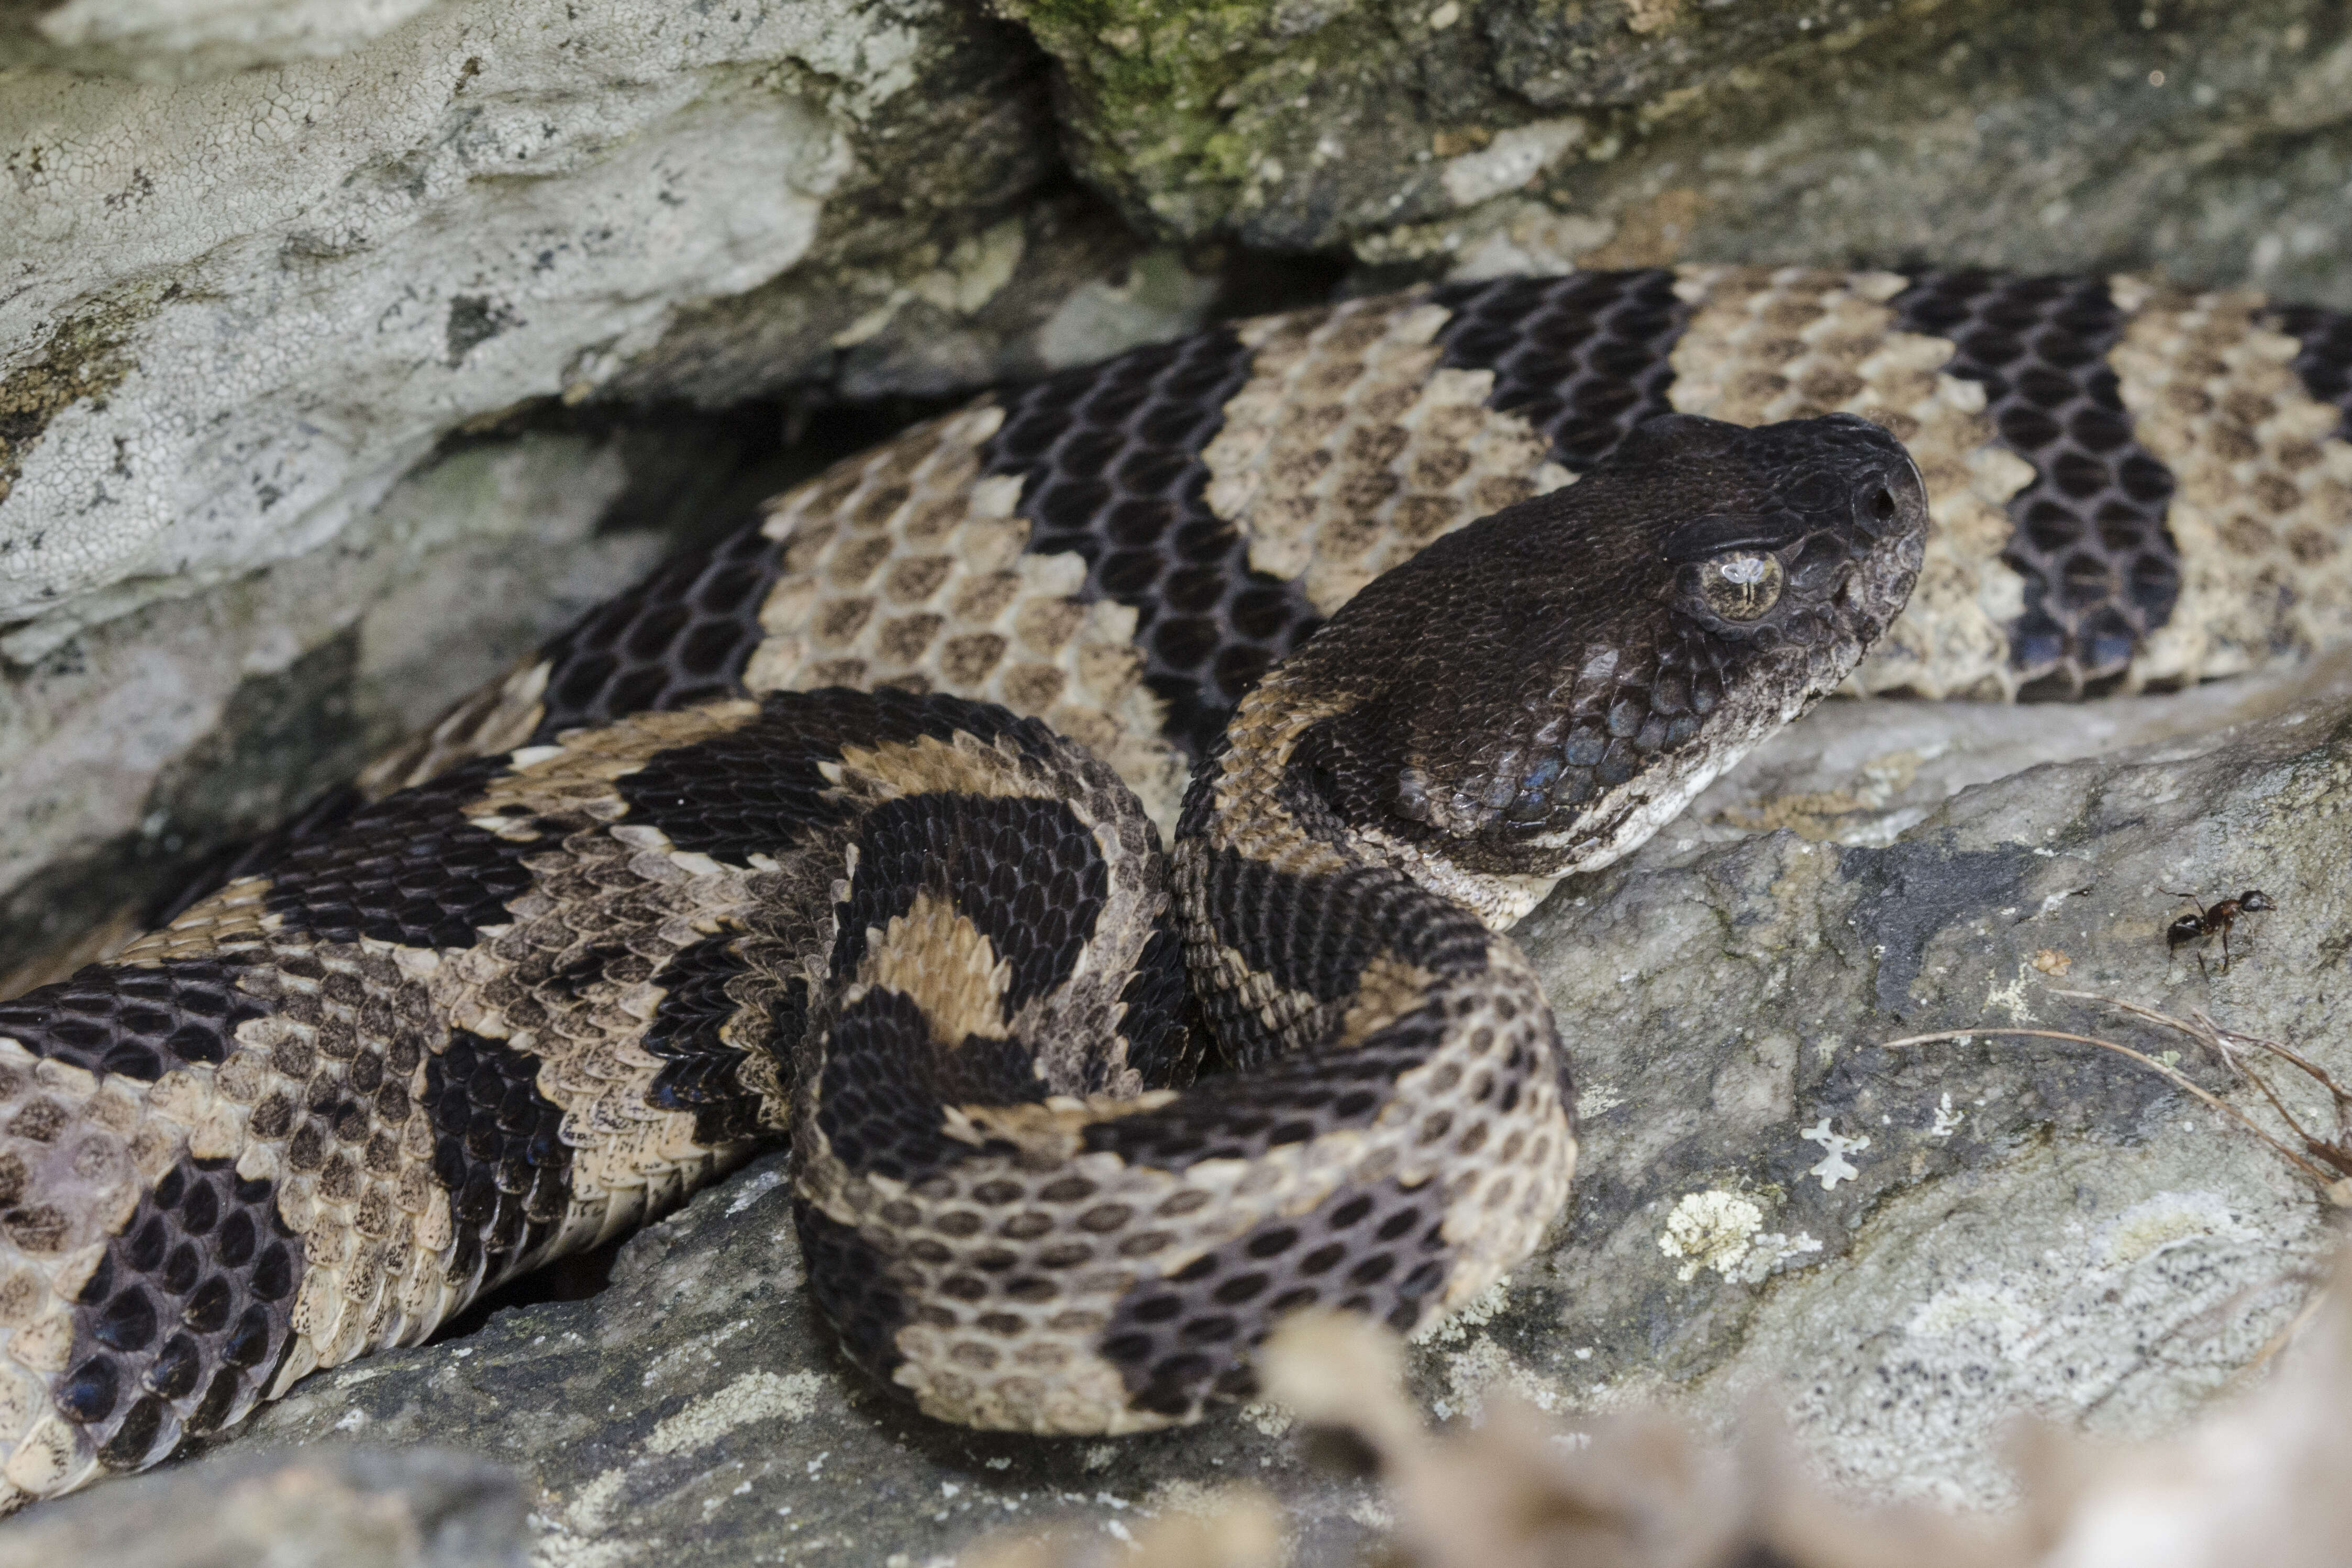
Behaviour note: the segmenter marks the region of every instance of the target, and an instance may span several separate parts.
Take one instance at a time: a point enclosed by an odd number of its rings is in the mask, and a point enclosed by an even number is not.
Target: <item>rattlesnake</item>
[[[1420,1325],[1523,1257],[1564,1195],[1575,1152],[1565,1051],[1507,928],[1559,876],[1622,854],[1764,735],[1833,687],[2012,696],[2187,682],[2345,636],[2352,452],[2340,436],[2352,332],[2343,318],[2135,282],[1684,268],[1454,286],[1215,329],[927,423],[779,498],[759,523],[593,613],[110,960],[0,1008],[0,1470],[18,1501],[153,1461],[316,1366],[421,1336],[490,1282],[632,1225],[788,1131],[811,1288],[855,1360],[942,1418],[1036,1431],[1124,1431],[1184,1419],[1248,1383],[1248,1349],[1279,1314],[1312,1301]]]

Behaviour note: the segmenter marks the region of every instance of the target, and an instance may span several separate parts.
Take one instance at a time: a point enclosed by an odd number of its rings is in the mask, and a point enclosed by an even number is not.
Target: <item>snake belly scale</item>
[[[1775,727],[1840,685],[2003,696],[2180,682],[2340,639],[2349,617],[2341,318],[2116,281],[1688,268],[1455,286],[1226,327],[1083,370],[919,428],[778,499],[760,523],[594,612],[106,961],[0,1007],[0,1468],[11,1505],[152,1462],[320,1366],[420,1337],[490,1283],[640,1223],[773,1138],[789,1137],[810,1287],[852,1359],[934,1416],[1040,1432],[1126,1432],[1187,1419],[1249,1385],[1248,1350],[1281,1313],[1312,1303],[1422,1325],[1525,1257],[1565,1195],[1576,1152],[1566,1048],[1507,928],[1559,877],[1625,853]]]

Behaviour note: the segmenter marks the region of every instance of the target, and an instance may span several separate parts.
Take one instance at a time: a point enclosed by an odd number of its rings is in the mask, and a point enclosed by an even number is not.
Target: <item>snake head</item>
[[[1899,441],[1859,416],[1836,414],[1750,429],[1685,414],[1647,422],[1576,483],[1473,522],[1370,584],[1276,674],[1276,687],[1317,696],[1326,712],[1300,732],[1287,768],[1297,816],[1508,924],[1560,875],[1603,866],[1639,843],[1759,741],[1841,685],[1905,604],[1921,565],[1928,514],[1922,479]]]

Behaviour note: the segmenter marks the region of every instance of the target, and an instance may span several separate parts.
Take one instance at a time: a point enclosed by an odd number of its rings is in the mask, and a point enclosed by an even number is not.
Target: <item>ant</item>
[[[2225,955],[2221,973],[2228,974],[2231,962],[2230,936],[2236,920],[2243,915],[2273,911],[2277,906],[2270,895],[2259,889],[2248,889],[2234,898],[2224,898],[2208,908],[2190,893],[2169,894],[2197,904],[2198,914],[2179,915],[2167,929],[2166,937],[2168,950],[2193,942],[2205,943],[2219,935]],[[2201,946],[2198,956],[2201,974],[2209,977]]]

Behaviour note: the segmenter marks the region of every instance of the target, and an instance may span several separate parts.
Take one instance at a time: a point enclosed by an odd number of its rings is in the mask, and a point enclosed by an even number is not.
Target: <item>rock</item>
[[[1691,260],[1977,264],[2035,269],[2161,266],[2187,280],[2250,284],[2339,305],[2352,303],[2352,220],[2337,193],[2352,167],[2352,38],[2342,9],[2316,0],[2262,0],[2238,6],[2054,6],[1975,0],[1754,0],[1734,6],[1680,0],[1265,0],[1204,7],[1147,0],[1002,0],[1064,68],[1072,144],[1083,171],[1141,221],[1182,236],[1228,233],[1257,246],[1351,246],[1366,263],[1479,275]]]
[[[576,615],[644,573],[663,545],[649,528],[596,530],[629,491],[629,469],[616,446],[571,435],[533,435],[461,450],[402,483],[342,541],[205,595],[159,602],[61,643],[0,690],[0,774],[12,805],[0,828],[0,945],[14,973],[0,979],[10,994],[78,960],[73,939],[110,919],[136,918],[138,901],[169,885],[169,874],[217,846],[265,831]]]
[[[1102,353],[1196,317],[1203,290],[1164,287],[1121,325],[1098,308],[1075,334],[1055,313],[1088,286],[1117,287],[1145,248],[1091,202],[1051,191],[1056,162],[1038,88],[1040,60],[1015,31],[943,0],[829,0],[688,12],[645,0],[585,14],[557,0],[391,0],[342,13],[163,0],[74,0],[13,28],[48,51],[0,85],[0,204],[18,269],[0,312],[0,625],[16,622],[0,653],[29,662],[79,628],[313,550],[342,532],[452,430],[531,399],[667,398],[716,405],[785,390],[940,392],[1042,369],[1053,351]],[[168,84],[90,72],[131,61],[149,77],[268,62],[268,67]]]
[[[2028,707],[2000,716],[1962,705],[1830,705],[1773,743],[1757,775],[1824,784],[1820,758],[1852,768],[1836,787],[1782,798],[1734,784],[1696,807],[1799,824],[1718,843],[1687,817],[1624,864],[1563,888],[1522,927],[1578,1061],[1586,1149],[1564,1234],[1470,1346],[1440,1355],[1440,1408],[1475,1408],[1478,1387],[1500,1380],[1566,1408],[1607,1408],[1650,1398],[1722,1426],[1753,1396],[1789,1409],[1801,1438],[1832,1476],[1863,1492],[1990,1504],[2013,1495],[1997,1458],[2000,1425],[2020,1410],[2114,1435],[2168,1428],[2239,1376],[2300,1305],[2331,1242],[2324,1202],[2274,1152],[2137,1063],[2084,1044],[1990,1036],[1892,1050],[1885,1041],[1940,1030],[2025,1027],[2095,1035],[2177,1060],[2181,1071],[2243,1107],[2261,1101],[2192,1041],[2062,991],[2094,991],[2293,1045],[2352,1082],[2343,971],[2352,917],[2342,873],[2352,788],[2352,669],[2340,660],[2286,677],[2112,705],[2113,735],[2171,737],[1974,783],[1971,770],[2095,746],[2093,720]],[[2165,943],[2183,888],[2210,901],[2253,885],[2278,901],[2227,973]],[[1952,796],[1928,810],[1902,798],[1941,768]],[[2272,716],[2200,733],[2231,701]],[[1824,800],[1872,800],[1878,810],[1823,810]],[[1866,749],[1878,715],[1890,758]]]
[[[247,1564],[334,1564],[336,1568],[523,1568],[524,1500],[514,1476],[500,1466],[457,1451],[421,1447],[394,1451],[331,1443],[300,1453],[257,1449],[117,1482],[100,1493],[68,1499],[11,1523],[0,1542],[0,1568],[244,1568]]]
[[[1754,1396],[1787,1409],[1811,1456],[1852,1493],[1995,1503],[2012,1494],[1992,1437],[2021,1410],[2108,1435],[2167,1430],[2238,1379],[2312,1290],[2328,1234],[2318,1197],[2273,1154],[2138,1065],[2091,1048],[2024,1039],[1887,1049],[1885,1040],[1941,1029],[2025,1025],[2097,1033],[2160,1052],[2240,1106],[2258,1102],[2189,1042],[2053,992],[2096,989],[2291,1042],[2352,1079],[2341,976],[2352,920],[2340,879],[2352,779],[2352,663],[2108,706],[2110,741],[2165,739],[1976,782],[1969,769],[2090,748],[2080,714],[1893,702],[1827,704],[1626,863],[1565,887],[1522,927],[1577,1055],[1587,1145],[1570,1213],[1543,1254],[1415,1352],[1415,1387],[1433,1415],[1474,1419],[1498,1388],[1570,1417],[1649,1404],[1720,1429]],[[1372,1486],[1316,1469],[1276,1406],[1255,1406],[1188,1430],[1102,1443],[982,1435],[922,1421],[840,1362],[803,1293],[780,1155],[771,1155],[622,1247],[601,1291],[497,1312],[471,1336],[314,1377],[224,1447],[356,1435],[373,1442],[450,1441],[524,1469],[537,1489],[542,1563],[730,1563],[783,1550],[809,1563],[929,1562],[990,1531],[1055,1522],[1117,1536],[1254,1482],[1286,1509],[1301,1564],[1352,1562],[1388,1518]],[[1868,735],[1883,724],[1887,742],[1928,757],[1878,808],[1916,815],[1899,835],[1865,810],[1853,842],[1735,828],[1705,814],[1769,810],[1783,782],[1814,798],[1872,789]],[[2214,892],[2252,883],[2279,900],[2226,976],[2166,948],[2167,886]],[[2261,717],[2193,738],[2228,704]],[[1787,812],[1818,834],[1847,819],[1812,808]]]
[[[147,80],[170,82],[342,54],[371,40],[435,4],[436,0],[294,0],[283,5],[252,5],[235,0],[74,0],[52,6],[37,0],[0,18],[0,63],[53,65],[84,73],[125,75]]]

